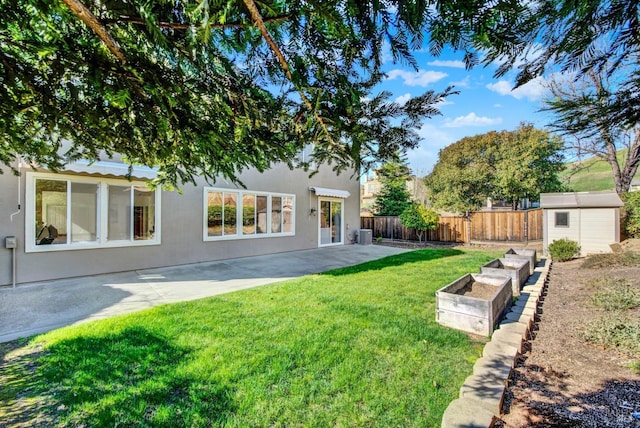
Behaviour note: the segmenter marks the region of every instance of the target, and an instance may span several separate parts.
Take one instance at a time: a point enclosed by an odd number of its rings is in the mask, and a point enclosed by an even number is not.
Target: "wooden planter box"
[[[436,296],[436,320],[442,325],[484,336],[490,336],[506,311],[512,304],[512,293],[511,278],[506,276],[499,277],[480,274],[467,274],[437,291]]]
[[[529,249],[511,248],[505,253],[504,258],[518,259],[527,260],[529,261],[529,274],[532,275],[534,271],[537,261],[536,249]]]
[[[494,259],[481,267],[481,274],[484,274],[494,276],[507,276],[511,278],[512,286],[512,295],[516,297],[520,295],[520,289],[527,280],[529,276],[529,262],[528,260],[500,258],[501,259]]]

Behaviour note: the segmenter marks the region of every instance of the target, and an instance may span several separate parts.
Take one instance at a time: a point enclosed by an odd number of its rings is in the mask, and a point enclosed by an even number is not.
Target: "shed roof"
[[[624,204],[618,195],[615,191],[602,191],[598,192],[578,192],[556,193],[544,193],[540,195],[540,204],[541,208],[609,208],[622,207]]]

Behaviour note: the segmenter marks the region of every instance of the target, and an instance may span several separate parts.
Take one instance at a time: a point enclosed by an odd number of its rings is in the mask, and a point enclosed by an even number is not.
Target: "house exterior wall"
[[[544,253],[548,254],[548,245],[555,240],[566,238],[578,242],[581,248],[580,257],[592,253],[611,252],[610,244],[619,242],[620,230],[619,218],[620,214],[619,208],[560,208],[558,209],[544,209],[543,236]],[[555,226],[556,213],[569,213],[569,226]]]
[[[33,190],[27,188],[27,175],[32,173],[23,168],[20,180],[20,193],[18,193],[18,178],[5,169],[0,178],[0,285],[12,284],[12,251],[4,248],[4,237],[16,236],[18,240],[16,251],[16,283],[25,283],[72,277],[185,264],[315,248],[319,246],[319,198],[308,187],[315,186],[349,191],[352,195],[344,201],[343,222],[344,244],[353,243],[359,224],[359,182],[348,172],[338,176],[328,167],[321,167],[317,174],[309,179],[309,173],[301,170],[290,170],[283,164],[263,173],[251,170],[243,173],[239,177],[248,191],[278,193],[295,195],[295,233],[291,235],[219,240],[205,240],[205,186],[220,189],[243,189],[221,179],[211,185],[200,179],[196,185],[188,184],[181,187],[182,193],[171,191],[161,191],[159,226],[160,241],[154,245],[144,245],[65,250],[51,246],[37,248],[25,246],[27,235],[33,236],[32,232],[27,233],[25,225],[28,218],[26,201],[33,198]],[[18,211],[18,200],[20,200],[20,212],[10,218],[11,214]],[[311,207],[317,211],[311,214]],[[121,178],[124,184],[129,182]]]

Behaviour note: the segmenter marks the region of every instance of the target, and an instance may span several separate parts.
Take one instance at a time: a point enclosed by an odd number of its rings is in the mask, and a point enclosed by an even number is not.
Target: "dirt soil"
[[[482,283],[476,281],[472,281],[460,290],[458,294],[465,295],[463,296],[471,297],[488,300],[495,294],[498,287],[494,285]]]
[[[590,302],[591,297],[598,287],[593,285],[593,279],[608,277],[623,277],[640,287],[640,266],[608,266],[604,268],[583,268],[584,259],[552,264],[547,294],[543,297],[540,314],[532,335],[532,339],[525,344],[525,352],[519,358],[506,392],[502,418],[495,426],[506,427],[640,427],[640,374],[629,367],[634,357],[587,343],[578,334],[579,329],[602,314],[604,310],[594,307]],[[640,317],[640,309],[631,309],[630,316]],[[635,361],[640,360],[640,355],[635,355]]]

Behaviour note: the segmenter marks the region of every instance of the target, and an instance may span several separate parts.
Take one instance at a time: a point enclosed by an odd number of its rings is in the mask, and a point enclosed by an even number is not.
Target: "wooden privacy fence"
[[[432,231],[426,231],[422,238],[429,241],[452,242],[489,241],[525,241],[542,239],[542,209],[522,211],[500,211],[474,212],[470,214],[469,219],[462,216],[440,217],[438,228]],[[410,240],[418,240],[418,236],[414,229],[406,229],[401,223],[397,216],[378,216],[376,217],[361,217],[361,229],[372,229],[373,238],[381,237],[387,239]]]

